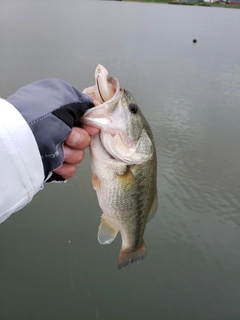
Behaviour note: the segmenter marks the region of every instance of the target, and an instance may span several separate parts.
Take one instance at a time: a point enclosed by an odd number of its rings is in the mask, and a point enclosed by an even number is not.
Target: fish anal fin
[[[148,215],[147,223],[149,223],[155,215],[157,211],[158,203],[158,197],[157,190],[156,190],[153,202]]]
[[[109,244],[116,238],[118,231],[118,230],[107,218],[103,216],[98,231],[98,240],[100,244]]]
[[[143,260],[147,253],[147,250],[144,241],[142,241],[139,246],[135,249],[131,250],[121,249],[119,254],[118,261],[118,269],[125,267],[131,263],[136,262],[140,262],[138,261]]]

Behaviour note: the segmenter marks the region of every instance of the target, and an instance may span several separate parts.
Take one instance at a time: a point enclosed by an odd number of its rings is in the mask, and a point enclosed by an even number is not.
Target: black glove
[[[35,137],[41,155],[44,168],[45,180],[52,171],[59,167],[64,162],[64,155],[62,145],[68,134],[70,133],[73,126],[80,126],[79,120],[88,109],[94,106],[90,97],[80,91],[70,84],[58,79],[45,79],[30,84],[21,88],[14,94],[8,97],[7,101],[11,103],[21,114],[25,119],[32,131]],[[54,173],[47,181],[49,182],[55,180],[59,181],[64,180],[61,176]]]

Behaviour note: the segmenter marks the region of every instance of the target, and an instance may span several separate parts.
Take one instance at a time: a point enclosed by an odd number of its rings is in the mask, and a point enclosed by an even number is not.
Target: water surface
[[[0,320],[19,320],[37,319],[54,320],[96,319],[107,320],[135,319],[142,320],[240,320],[240,174],[239,170],[240,144],[240,11],[231,9],[194,7],[124,2],[34,1],[2,1],[0,4],[0,96],[4,98],[29,82],[49,77],[57,77],[70,82],[81,89],[92,85],[95,66],[100,63],[107,67],[111,75],[117,77],[122,85],[132,92],[153,129],[158,153],[158,175],[159,207],[156,217],[147,227],[145,239],[148,249],[148,257],[140,264],[131,266],[121,271],[117,271],[117,257],[121,242],[119,236],[109,247],[98,244],[96,236],[101,214],[91,182],[91,176],[88,152],[75,177],[64,185],[51,184],[46,186],[25,209],[15,214],[0,226]],[[195,44],[191,41],[195,38],[199,41]]]

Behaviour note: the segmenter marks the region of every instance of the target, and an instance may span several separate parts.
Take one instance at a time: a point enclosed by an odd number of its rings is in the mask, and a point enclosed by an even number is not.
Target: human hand
[[[96,135],[99,131],[99,129],[92,127],[88,126],[84,126],[84,128],[74,127],[72,128],[72,132],[67,136],[63,146],[64,156],[64,161],[62,165],[54,171],[56,173],[64,178],[64,179],[68,179],[74,176],[76,172],[78,163],[81,163],[84,158],[84,151],[89,145],[91,141],[91,136]]]
[[[90,144],[90,137],[85,135],[94,135],[97,129],[91,128],[86,129],[85,133],[80,130],[82,134],[82,139],[77,143],[72,140],[75,134],[71,135],[73,126],[75,127],[74,131],[76,134],[76,127],[80,126],[79,120],[88,109],[94,107],[93,101],[88,95],[83,93],[70,84],[59,79],[45,79],[28,84],[21,88],[7,99],[22,115],[31,129],[37,143],[43,165],[45,178],[45,182],[61,181],[72,176],[76,170],[76,166],[84,157],[84,149]],[[64,176],[59,173],[62,172]]]

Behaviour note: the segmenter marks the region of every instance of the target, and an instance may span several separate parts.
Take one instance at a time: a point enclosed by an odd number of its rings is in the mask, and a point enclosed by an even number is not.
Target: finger
[[[78,164],[83,160],[84,156],[84,150],[80,150],[71,148],[66,145],[63,146],[64,156],[64,162],[71,164]]]
[[[90,143],[91,139],[87,131],[82,128],[74,127],[73,126],[72,131],[67,137],[65,140],[65,144],[72,148],[82,150],[88,147]]]
[[[90,136],[95,136],[100,130],[97,128],[91,126],[85,125],[83,125],[82,128],[87,131]]]
[[[63,165],[55,170],[53,171],[56,173],[60,175],[65,179],[67,179],[72,178],[75,174],[77,169],[77,165],[65,163],[63,163]]]

